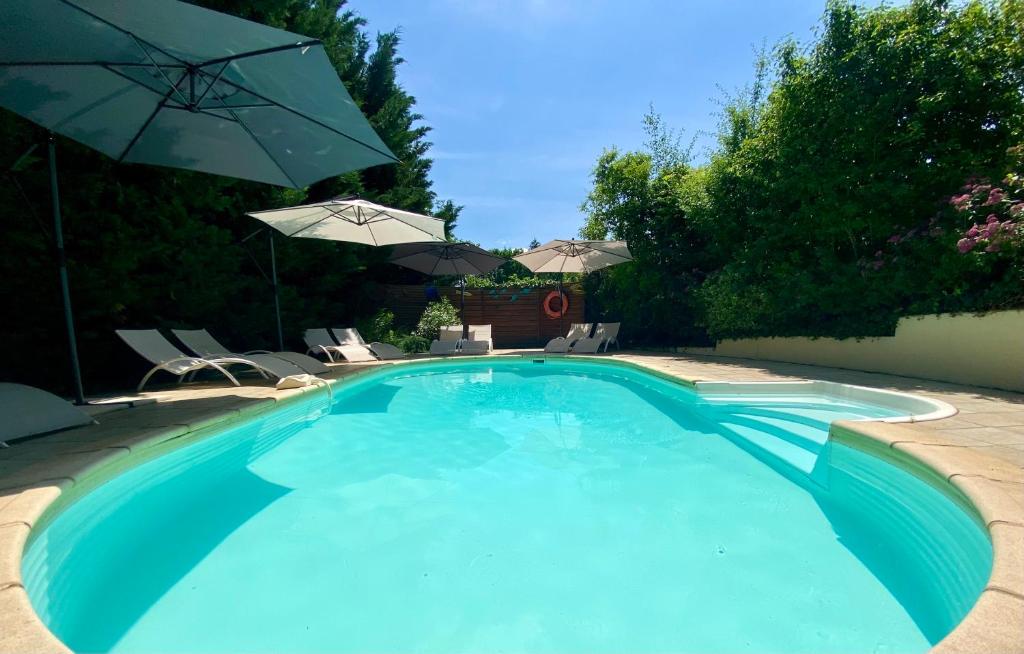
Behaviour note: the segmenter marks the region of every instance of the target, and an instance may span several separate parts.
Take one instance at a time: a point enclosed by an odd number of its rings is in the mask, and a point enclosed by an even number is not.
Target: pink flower
[[[958,211],[964,211],[969,205],[972,196],[969,194],[961,194],[963,195],[953,196],[950,200],[950,204]]]
[[[976,240],[972,238],[962,238],[957,242],[956,246],[959,252],[963,254],[969,252],[973,249],[976,244]]]
[[[998,222],[998,217],[994,214],[989,214],[986,219],[986,224],[990,224]]]
[[[974,224],[966,233],[965,235],[970,238],[976,238],[980,235],[980,231],[978,225]]]
[[[1019,202],[1012,205],[1009,210],[1010,215],[1015,216],[1019,216],[1024,213],[1024,202]]]
[[[984,235],[988,238],[992,238],[998,234],[1001,229],[1000,223],[996,222],[991,222],[986,225],[984,231]]]
[[[1005,199],[1005,193],[1002,189],[994,188],[990,192],[987,198],[983,204],[983,206],[989,206],[997,204],[1001,202]]]
[[[996,241],[987,245],[985,249],[986,252],[1000,252],[1000,246]]]

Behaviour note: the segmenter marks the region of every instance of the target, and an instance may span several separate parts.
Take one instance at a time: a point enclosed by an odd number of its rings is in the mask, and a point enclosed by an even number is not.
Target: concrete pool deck
[[[963,497],[978,510],[978,521],[988,529],[995,553],[992,575],[976,606],[958,627],[931,651],[939,653],[982,652],[1024,652],[1024,394],[850,370],[730,358],[632,351],[599,356],[638,366],[690,383],[702,381],[786,381],[814,379],[910,393],[947,402],[960,410],[956,416],[931,421],[898,424],[854,421],[836,422],[830,437],[861,448],[905,468],[954,497]],[[66,430],[0,449],[0,654],[68,652],[67,648],[43,625],[31,607],[20,576],[21,555],[34,527],[42,526],[54,511],[127,467],[203,437],[205,433],[311,393],[324,392],[320,387],[278,392],[268,383],[248,380],[239,388],[214,381],[161,388],[133,396],[155,401],[97,415],[100,424]],[[390,362],[334,365],[325,378],[341,381]],[[496,351],[500,354],[536,356],[538,351]]]

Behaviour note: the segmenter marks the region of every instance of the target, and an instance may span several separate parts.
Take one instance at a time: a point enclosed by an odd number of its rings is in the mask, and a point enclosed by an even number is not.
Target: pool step
[[[827,441],[828,424],[764,412],[754,409],[740,409],[736,407],[716,407],[714,411],[717,423],[726,436],[755,455],[780,464],[809,477],[814,469]]]

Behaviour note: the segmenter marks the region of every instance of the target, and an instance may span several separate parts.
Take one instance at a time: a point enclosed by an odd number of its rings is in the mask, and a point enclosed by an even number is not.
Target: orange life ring
[[[555,319],[565,315],[568,309],[568,298],[565,293],[557,291],[550,291],[543,302],[543,307],[544,311],[549,318]],[[560,299],[560,311],[556,310],[552,307],[552,301],[556,299]]]

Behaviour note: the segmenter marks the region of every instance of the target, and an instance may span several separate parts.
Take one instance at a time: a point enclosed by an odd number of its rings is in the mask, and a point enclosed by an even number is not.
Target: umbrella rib
[[[181,102],[186,105],[189,103],[182,92],[177,87],[185,77],[180,78],[177,83],[173,83],[157,62],[153,58],[151,54],[143,45],[144,42],[130,32],[126,32],[129,36],[150,62],[167,84],[171,87],[172,91],[178,95]],[[185,75],[188,75],[187,68]]]
[[[439,256],[435,261],[435,263],[430,273],[427,273],[431,276],[434,276],[438,267],[443,259]]]
[[[316,207],[318,211],[321,210],[327,211],[329,215],[323,217],[315,221],[288,235],[290,237],[295,236],[304,231],[331,218],[337,218],[351,223],[342,213],[343,210],[337,211],[329,207],[322,205],[307,205],[311,207]],[[258,213],[269,213],[277,211],[282,211],[294,209],[294,207],[288,207],[279,209],[266,211]]]
[[[197,108],[213,87],[219,80],[228,67],[231,62],[225,62],[223,66],[218,71],[212,80],[208,81],[207,87],[193,103]],[[204,74],[201,70],[197,72],[201,76]]]
[[[284,105],[228,79],[223,79],[222,82],[235,88],[267,102],[283,110],[293,114],[373,151],[391,160],[395,163],[400,163],[401,161],[391,153],[382,151],[377,148],[326,124],[293,108]]]
[[[435,235],[428,231],[415,225],[400,217],[383,211],[379,211],[374,217],[381,214],[385,214],[390,218],[428,235],[436,239]],[[439,220],[441,219],[429,216],[424,216],[434,220]]]
[[[120,66],[123,64],[100,64],[101,67],[110,72],[136,85],[151,91],[156,94],[162,96],[166,99],[168,97],[162,89],[154,88],[119,71],[111,66]],[[149,68],[149,65],[144,65],[144,67]],[[7,65],[0,63],[0,66]],[[139,67],[143,67],[141,64]]]
[[[152,68],[152,63],[106,61],[23,61],[15,60],[13,61],[0,61],[0,66],[5,67],[61,67],[94,66],[106,67],[111,66],[142,68]],[[161,65],[166,68],[185,69],[189,66],[185,64],[176,64],[169,63]]]
[[[173,88],[164,95],[163,99],[159,102],[145,122],[135,134],[129,143],[117,158],[116,161],[123,162],[125,158],[154,120],[160,111],[164,108],[166,103],[173,91]],[[188,72],[184,72],[178,81],[179,85]]]
[[[58,0],[59,2],[83,13],[117,31],[127,35],[138,41],[145,43],[154,49],[171,58],[177,61],[184,66],[189,66],[188,62],[145,40],[141,39],[131,32],[68,0]]]
[[[246,133],[266,155],[270,160],[281,172],[294,188],[301,188],[301,185],[299,185],[256,136],[252,131],[237,115],[231,108],[227,106],[222,97],[216,90],[212,90],[213,96],[220,102],[222,106]]]
[[[304,40],[295,43],[271,47],[208,60],[196,65],[200,67],[204,67],[222,63],[228,64],[241,59],[269,54],[292,49],[305,48],[323,44],[321,40],[317,39]]]
[[[287,235],[287,236],[292,237],[296,236],[302,232],[307,230],[327,220],[333,216],[325,216],[321,218]]]

